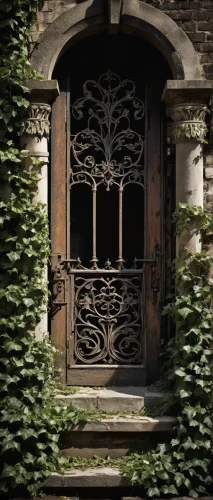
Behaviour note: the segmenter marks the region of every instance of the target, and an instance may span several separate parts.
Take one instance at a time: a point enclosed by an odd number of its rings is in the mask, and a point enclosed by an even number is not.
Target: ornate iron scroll
[[[142,329],[141,308],[141,278],[137,276],[131,278],[122,276],[104,277],[75,277],[75,353],[76,363],[81,362],[89,364],[94,363],[132,363],[141,361],[141,333]]]
[[[131,128],[130,118],[136,120],[141,120],[144,115],[144,105],[142,101],[135,97],[135,84],[130,80],[121,81],[118,75],[108,71],[99,78],[98,82],[91,80],[86,81],[83,87],[84,96],[76,101],[72,107],[72,114],[77,121],[87,117],[87,127],[75,135],[72,141],[72,149],[74,157],[77,163],[73,166],[71,183],[82,182],[97,186],[102,183],[106,185],[106,189],[109,190],[112,184],[123,185],[129,182],[136,182],[140,184],[143,182],[143,172],[141,161],[143,150],[143,137]]]

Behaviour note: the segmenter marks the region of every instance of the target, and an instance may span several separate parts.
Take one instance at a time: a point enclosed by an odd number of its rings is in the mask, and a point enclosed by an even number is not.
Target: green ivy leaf
[[[21,450],[20,444],[14,441],[9,441],[11,442],[8,442],[3,446],[2,447],[1,453],[3,454],[5,452],[9,450],[14,450],[14,449],[18,451],[22,451]]]
[[[174,446],[176,446],[180,444],[180,440],[178,439],[172,439],[171,444],[172,448]]]
[[[55,442],[49,442],[49,446],[52,450],[54,452],[58,453],[59,452],[59,448],[56,444]]]
[[[153,497],[154,496],[160,496],[160,492],[158,488],[156,487],[152,488],[149,488],[148,491],[148,495]]]
[[[180,390],[180,397],[183,398],[188,398],[189,397],[189,393],[188,392],[184,390]],[[177,376],[177,373],[176,374]]]
[[[185,377],[186,373],[181,369],[177,369],[179,370],[175,370],[175,374],[179,377]]]
[[[23,304],[24,303],[26,307],[30,307],[30,306],[34,305],[34,300],[29,298],[24,298],[23,300]]]
[[[198,498],[199,495],[198,494],[195,490],[191,489],[189,492],[189,496],[193,498]]]
[[[31,429],[19,429],[21,430],[17,431],[16,436],[20,436],[23,440],[26,440],[33,437],[36,439],[38,438],[38,433],[37,433]]]
[[[8,341],[4,343],[4,347],[5,351],[9,353],[9,352],[14,351],[21,351],[22,349],[21,345],[18,344],[12,341]]]
[[[29,400],[31,403],[35,403],[35,398],[29,393],[25,391],[27,390],[23,390],[21,391],[25,399]]]
[[[20,259],[20,254],[16,252],[10,252],[8,253],[7,254],[7,255],[12,264],[13,264],[18,260]]]
[[[2,478],[11,477],[15,476],[16,474],[16,472],[14,466],[8,465],[9,464],[4,464],[2,472],[0,477]]]
[[[187,316],[193,312],[192,310],[186,307],[183,308],[178,310],[178,314],[184,318],[185,320]]]

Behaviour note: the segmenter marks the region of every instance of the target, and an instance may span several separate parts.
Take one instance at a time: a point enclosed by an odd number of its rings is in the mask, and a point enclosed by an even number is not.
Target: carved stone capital
[[[27,111],[29,115],[25,118],[24,129],[24,134],[33,135],[37,136],[39,140],[43,137],[49,138],[50,127],[49,116],[51,111],[51,107],[49,104],[39,103],[31,103]]]
[[[167,111],[167,115],[173,119],[174,123],[172,129],[173,138],[175,143],[186,142],[204,142],[206,135],[208,129],[205,123],[205,116],[209,111],[207,106],[203,104],[176,104],[172,106],[168,106]]]

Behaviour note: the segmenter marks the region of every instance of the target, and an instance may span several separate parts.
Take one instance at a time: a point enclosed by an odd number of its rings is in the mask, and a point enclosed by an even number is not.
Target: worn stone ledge
[[[160,404],[165,395],[164,393],[147,391],[145,387],[117,387],[98,389],[95,390],[89,387],[81,387],[77,393],[69,395],[60,394],[55,396],[55,400],[63,401],[65,404],[77,406],[84,409],[93,409],[110,411],[131,412],[136,412],[142,410],[144,406],[148,408],[151,408],[157,404]]]
[[[42,103],[49,103],[51,104],[56,98],[59,94],[59,88],[58,81],[56,80],[33,80],[29,79],[25,81],[25,84],[31,92],[32,99]]]
[[[116,416],[111,418],[103,418],[98,422],[93,422],[81,423],[77,425],[71,424],[66,432],[93,432],[102,433],[109,432],[122,433],[137,432],[141,433],[146,432],[155,432],[171,430],[174,425],[176,421],[175,417],[168,416],[156,418],[156,419],[148,417],[122,417]]]
[[[163,91],[162,100],[169,104],[195,103],[208,104],[211,97],[213,93],[213,80],[167,80],[166,84]]]

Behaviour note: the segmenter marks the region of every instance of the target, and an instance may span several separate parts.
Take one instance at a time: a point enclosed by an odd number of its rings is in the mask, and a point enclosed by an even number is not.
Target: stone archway
[[[102,33],[94,34],[80,41],[67,50],[56,65],[53,75],[59,82],[60,94],[53,106],[52,112],[51,171],[51,203],[50,218],[53,280],[56,284],[53,293],[53,307],[59,307],[64,299],[63,293],[59,296],[57,286],[56,266],[61,266],[61,261],[80,259],[82,264],[89,273],[89,282],[84,281],[87,288],[92,284],[91,279],[95,278],[93,290],[101,288],[105,298],[109,293],[114,305],[116,300],[112,296],[112,282],[118,298],[120,285],[129,290],[133,282],[139,283],[134,312],[129,310],[125,321],[137,321],[140,326],[122,326],[123,305],[116,318],[97,317],[90,326],[89,345],[78,329],[77,294],[76,286],[81,275],[77,269],[65,271],[64,278],[67,282],[67,306],[68,322],[65,323],[66,305],[54,314],[51,321],[51,334],[56,346],[62,330],[70,341],[66,371],[68,384],[81,385],[86,378],[91,385],[142,385],[158,377],[159,370],[160,316],[162,293],[162,286],[158,281],[163,274],[164,264],[158,250],[162,245],[164,203],[162,194],[165,170],[162,166],[160,151],[165,128],[165,118],[161,97],[165,83],[172,75],[164,57],[155,47],[137,36],[124,33],[110,34],[106,28]],[[87,159],[94,158],[95,164],[104,165],[99,178],[89,176],[84,184],[78,177],[82,167],[77,167],[77,178],[74,172],[76,159],[74,149],[70,150],[69,139],[74,144],[75,117],[73,113],[76,99],[85,93],[90,93],[93,82],[96,90],[91,96],[92,100],[89,104],[89,115],[85,107],[82,116],[86,129],[91,125],[94,136],[90,149],[87,138],[84,151]],[[137,147],[140,152],[140,167],[134,167],[131,157],[134,146],[134,134],[128,132],[131,144],[127,152],[123,133],[127,124],[124,116],[128,116],[128,128],[135,119],[135,114],[130,106],[133,87],[135,96],[140,96],[145,116],[137,121],[144,145],[141,150],[137,139]],[[99,117],[91,123],[89,116],[96,117],[96,107],[105,110],[99,125]],[[89,358],[83,354],[81,338],[88,347]],[[103,332],[96,328],[96,322],[100,320],[104,324]],[[98,146],[93,148],[94,141],[98,145],[99,137],[102,145],[96,156]],[[108,280],[109,288],[104,289],[103,279]],[[123,332],[127,332],[128,341],[123,342]],[[122,108],[128,94],[128,108]],[[72,169],[74,182],[70,181],[70,168]],[[118,150],[116,145],[118,129],[119,133]],[[127,350],[120,357],[124,344]],[[117,151],[121,159],[118,168]],[[67,125],[63,126],[62,112]],[[76,312],[71,317],[68,309]],[[83,137],[75,139],[82,144]],[[86,181],[92,179],[92,188]],[[114,112],[119,102],[116,118]],[[78,357],[78,345],[82,351]],[[91,341],[95,347],[90,351]],[[134,359],[130,352],[134,348]],[[95,309],[96,298],[93,294]],[[123,89],[121,97],[119,88]],[[63,279],[60,272],[59,281]],[[127,272],[128,280],[124,281]],[[108,99],[110,104],[104,105]],[[156,71],[159,76],[156,81]]]
[[[197,54],[191,42],[187,36],[177,24],[166,15],[157,9],[138,0],[124,0],[123,5],[121,0],[109,0],[107,10],[105,0],[87,0],[73,7],[58,17],[46,30],[42,36],[39,44],[32,53],[31,62],[33,68],[44,75],[47,79],[51,79],[54,67],[58,59],[65,49],[75,40],[92,32],[104,26],[109,25],[109,29],[114,30],[117,26],[130,32],[134,31],[157,47],[162,53],[169,64],[173,74],[173,79],[188,80],[198,80],[202,79],[202,74]]]

